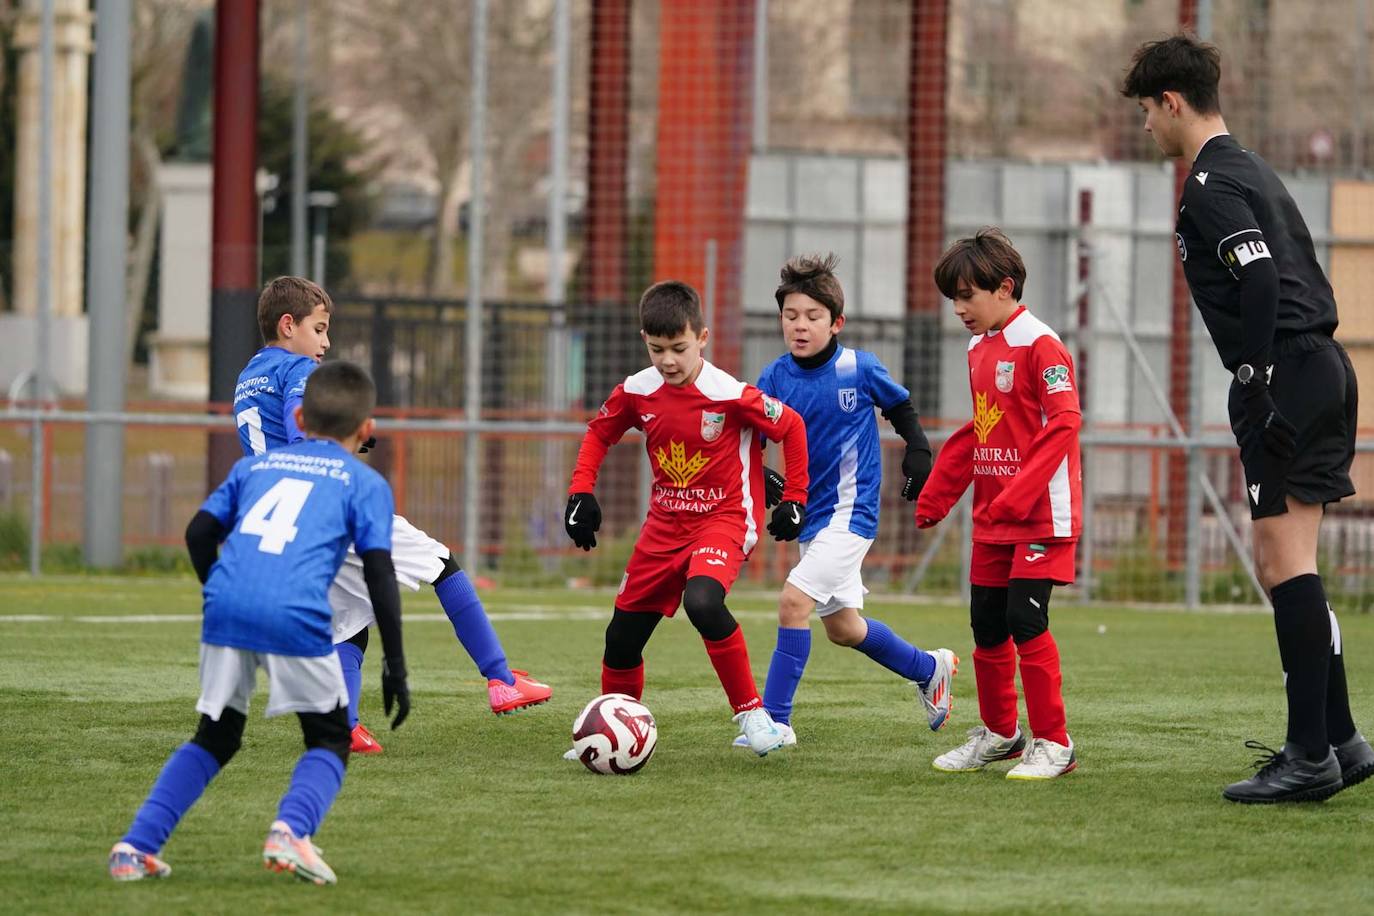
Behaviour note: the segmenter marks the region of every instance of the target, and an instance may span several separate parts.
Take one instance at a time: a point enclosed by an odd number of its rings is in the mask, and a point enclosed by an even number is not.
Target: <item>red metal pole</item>
[[[1089,326],[1090,291],[1088,286],[1091,276],[1091,248],[1086,238],[1079,238],[1078,243],[1077,274],[1080,287],[1080,292],[1077,303],[1077,356],[1075,368],[1080,405],[1083,416],[1088,415],[1088,369],[1089,355],[1087,341]],[[1080,230],[1085,230],[1092,224],[1093,190],[1085,188],[1080,190],[1079,196],[1078,219]]]
[[[948,0],[913,0],[909,50],[908,195],[906,297],[908,322],[904,358],[904,380],[920,413],[933,416],[939,411],[939,314],[943,302],[931,275],[945,244],[944,195],[946,148],[946,116]]]
[[[259,84],[259,0],[217,0],[214,56],[213,191],[210,348],[210,397],[213,402],[231,402],[238,374],[260,345],[255,316],[258,287],[258,200],[255,186]],[[210,487],[217,486],[239,454],[236,435],[215,433],[209,436],[208,473]]]
[[[586,293],[592,303],[622,303],[626,300],[628,125],[630,85],[630,0],[595,0],[592,6],[588,143],[588,194],[585,262],[588,285]]]
[[[1172,275],[1172,301],[1170,327],[1170,364],[1169,395],[1171,408],[1190,436],[1201,431],[1189,429],[1190,402],[1192,303],[1180,259],[1174,258]],[[1167,557],[1169,569],[1181,568],[1185,561],[1187,548],[1186,527],[1187,521],[1188,459],[1185,451],[1175,450],[1169,453],[1167,472],[1168,499],[1167,518],[1168,522]],[[1197,0],[1179,0],[1179,25],[1181,30],[1191,32],[1197,28]],[[1175,164],[1175,199],[1180,200],[1191,165],[1179,159]]]

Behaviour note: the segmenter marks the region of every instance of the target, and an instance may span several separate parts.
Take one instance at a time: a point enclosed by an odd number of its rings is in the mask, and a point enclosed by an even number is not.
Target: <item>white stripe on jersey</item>
[[[841,353],[835,365],[835,373],[842,381],[847,381],[853,378],[857,373],[857,352],[848,348],[841,348]]]
[[[857,436],[848,440],[842,445],[836,489],[836,502],[833,514],[826,527],[845,531],[849,529],[857,494],[857,468],[858,464],[857,445]]]
[[[1064,456],[1049,484],[1048,491],[1052,512],[1053,531],[1055,537],[1072,537],[1072,496],[1070,487],[1068,467],[1068,456]]]
[[[753,504],[750,486],[751,457],[756,431],[750,427],[744,427],[739,434],[739,454],[741,466],[742,503],[745,514],[746,526],[743,548],[746,556],[758,542],[758,531],[753,512]]]
[[[711,400],[718,401],[739,400],[745,391],[745,384],[707,361],[703,361],[703,367],[694,384],[699,392]]]

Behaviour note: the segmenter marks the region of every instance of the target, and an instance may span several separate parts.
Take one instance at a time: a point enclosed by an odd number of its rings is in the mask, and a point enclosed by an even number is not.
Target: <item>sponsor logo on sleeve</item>
[[[719,438],[723,431],[725,419],[725,412],[715,412],[703,410],[701,420],[701,434],[703,439],[708,442],[714,441]]]
[[[1209,172],[1201,171],[1196,173],[1195,177],[1201,186],[1205,186],[1207,180],[1209,176]]]
[[[762,398],[765,416],[772,422],[776,423],[783,413],[783,406],[781,402],[767,394],[763,394]],[[708,441],[715,437],[707,437]]]
[[[853,412],[857,405],[857,392],[855,388],[842,388],[838,390],[839,405],[844,412]]]
[[[1045,369],[1042,376],[1046,385],[1046,393],[1051,394],[1073,391],[1068,368],[1065,364],[1058,364]]]
[[[1005,393],[1010,393],[1013,388],[1015,363],[1010,361],[997,361],[996,366],[995,385],[998,391]]]

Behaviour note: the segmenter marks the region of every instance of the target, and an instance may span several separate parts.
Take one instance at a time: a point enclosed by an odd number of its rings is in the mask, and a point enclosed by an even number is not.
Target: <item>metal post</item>
[[[1356,42],[1354,84],[1351,98],[1354,109],[1351,113],[1352,152],[1351,167],[1352,172],[1357,175],[1364,169],[1364,103],[1368,61],[1370,50],[1367,0],[1356,0],[1355,16],[1356,20],[1355,35]]]
[[[481,417],[482,293],[482,265],[483,249],[485,110],[488,0],[475,0],[472,39],[472,85],[469,135],[471,139],[471,182],[467,253],[468,286],[465,352],[465,413],[469,422],[476,423]],[[480,476],[480,441],[477,432],[469,432],[465,438],[464,493],[464,563],[469,575],[476,576],[478,567],[481,481]]]
[[[40,140],[38,206],[36,344],[33,385],[35,401],[42,401],[50,395],[48,362],[51,330],[52,212],[52,186],[55,31],[55,0],[44,0],[41,15],[40,61]],[[43,535],[45,451],[43,421],[36,417],[32,425],[31,455],[32,459],[29,562],[30,573],[36,577],[41,571],[41,546]]]
[[[307,194],[309,182],[308,171],[308,101],[309,45],[307,18],[309,0],[297,0],[295,28],[296,32],[295,76],[293,114],[290,273],[296,276],[305,276],[307,261]]]
[[[768,0],[755,0],[755,39],[753,65],[752,147],[754,151],[764,151],[768,145],[769,110],[768,99],[769,84],[768,59]]]
[[[1093,190],[1087,188],[1080,190],[1078,211],[1079,233],[1077,241],[1079,251],[1078,262],[1079,299],[1077,305],[1077,340],[1078,362],[1076,367],[1083,431],[1087,432],[1090,426],[1088,379],[1088,364],[1092,341],[1090,313],[1093,265],[1091,231],[1093,204]],[[1095,553],[1092,535],[1095,505],[1092,450],[1081,451],[1083,530],[1090,535],[1082,539],[1081,552],[1082,574],[1080,578],[1080,599],[1084,602],[1091,601]]]
[[[546,252],[548,262],[544,295],[552,309],[546,343],[545,389],[548,410],[560,420],[569,406],[568,383],[569,338],[565,305],[566,292],[563,271],[567,232],[566,201],[567,190],[571,52],[570,47],[570,0],[556,0],[554,11],[554,55],[551,90],[553,111],[549,153],[550,169],[547,208]],[[543,455],[546,490],[541,497],[549,502],[543,511],[558,510],[566,469],[563,465],[561,442],[551,438],[544,444]]]
[[[129,134],[131,0],[99,0],[91,113],[92,149],[100,153],[90,158],[90,238],[87,256],[87,283],[89,331],[87,404],[92,411],[123,411],[126,391],[126,285],[125,281]],[[122,560],[124,426],[117,423],[93,423],[86,430],[84,457],[84,559],[89,567],[116,568]]]

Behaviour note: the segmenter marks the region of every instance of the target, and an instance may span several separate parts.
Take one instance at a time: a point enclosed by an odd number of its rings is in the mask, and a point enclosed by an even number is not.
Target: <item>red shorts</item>
[[[974,542],[972,548],[970,582],[975,585],[990,587],[1005,587],[1011,579],[1047,579],[1059,585],[1072,584],[1075,578],[1076,539],[1015,544],[993,544]]]
[[[718,581],[729,592],[746,558],[736,525],[725,527],[706,527],[694,535],[685,537],[679,534],[669,537],[648,527],[642,531],[627,566],[614,606],[623,611],[660,613],[671,618],[680,605],[687,580],[696,576],[707,576]]]

